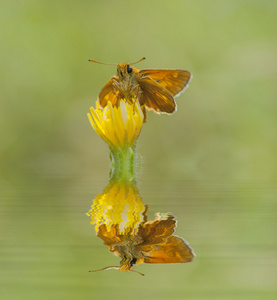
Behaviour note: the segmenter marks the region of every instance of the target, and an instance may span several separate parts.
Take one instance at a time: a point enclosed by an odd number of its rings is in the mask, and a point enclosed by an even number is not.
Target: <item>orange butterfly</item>
[[[165,220],[158,217],[153,221],[143,222],[140,225],[137,234],[133,235],[120,233],[118,225],[112,225],[109,232],[105,223],[100,226],[97,234],[104,242],[116,256],[120,256],[122,259],[119,266],[106,267],[100,270],[92,271],[89,272],[101,271],[101,270],[116,269],[122,271],[138,271],[130,270],[136,265],[144,263],[154,264],[159,263],[183,263],[190,262],[193,258],[195,256],[192,250],[182,238],[172,235],[176,226],[176,221],[172,215],[167,214]],[[137,272],[141,275],[145,275],[139,272]]]
[[[144,122],[147,122],[146,108],[157,113],[173,113],[177,107],[173,96],[178,96],[185,88],[188,84],[191,78],[191,73],[184,70],[174,70],[166,69],[162,70],[158,69],[157,70],[153,69],[140,70],[135,68],[129,63],[122,63],[117,66],[117,75],[111,78],[102,89],[98,97],[98,101],[103,109],[110,100],[113,106],[117,104],[119,99],[125,98],[129,102],[135,101],[133,99],[137,98],[144,114]],[[93,62],[100,63],[94,60],[88,60]],[[142,58],[139,62],[146,58]]]

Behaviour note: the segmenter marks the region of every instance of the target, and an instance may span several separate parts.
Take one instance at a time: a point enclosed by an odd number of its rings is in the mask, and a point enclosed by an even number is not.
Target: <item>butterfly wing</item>
[[[183,263],[190,262],[193,258],[195,256],[192,250],[188,245],[183,239],[176,236],[171,236],[166,239],[164,243],[159,244],[151,246],[151,251],[147,245],[144,249],[142,245],[140,248],[141,253],[144,255],[144,263]]]
[[[171,219],[167,220],[163,220],[149,221],[139,228],[138,234],[143,240],[143,245],[147,245],[146,244],[150,245],[162,243],[164,242],[164,240],[173,234],[175,226],[176,226],[176,221]]]
[[[104,245],[110,246],[117,242],[118,242],[117,235],[117,230],[115,226],[113,225],[111,226],[109,230],[108,229],[106,225],[107,224],[101,224],[99,227],[97,234],[97,236],[101,238],[104,242]]]
[[[144,77],[139,80],[139,84],[142,92],[139,99],[141,107],[143,105],[144,105],[150,110],[152,110],[159,113],[161,112],[168,113],[172,113],[176,110],[176,105],[173,96],[163,87],[149,77]]]
[[[143,76],[141,77],[148,76],[158,83],[160,85],[170,92],[172,96],[178,96],[179,92],[180,94],[188,84],[191,78],[191,73],[187,71],[183,70],[163,70],[147,69],[145,70],[141,70],[140,73]]]
[[[114,85],[114,81],[118,82],[118,78],[117,76],[113,76],[104,86],[99,94],[98,99],[100,106],[103,108],[108,105],[108,101],[110,101],[113,106],[117,103],[118,99],[118,92],[115,88]]]

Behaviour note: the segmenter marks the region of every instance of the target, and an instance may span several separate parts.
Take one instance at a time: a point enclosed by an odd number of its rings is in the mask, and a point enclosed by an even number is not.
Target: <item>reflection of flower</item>
[[[110,230],[112,225],[118,226],[120,234],[134,234],[137,232],[139,224],[143,221],[144,217],[143,214],[146,208],[142,201],[134,182],[116,181],[111,181],[107,188],[95,198],[91,207],[87,215],[91,217],[92,222],[91,223],[96,225],[95,229],[97,233],[100,224],[105,224],[108,230]]]
[[[135,144],[138,137],[140,133],[143,122],[143,115],[142,111],[138,103],[135,98],[132,104],[128,103],[123,99],[119,99],[119,105],[113,106],[110,101],[108,104],[103,110],[100,109],[98,100],[96,103],[96,108],[91,107],[90,110],[91,114],[88,114],[89,119],[93,127],[99,136],[108,144],[111,149],[115,149],[119,148],[124,149],[127,147],[131,147]]]

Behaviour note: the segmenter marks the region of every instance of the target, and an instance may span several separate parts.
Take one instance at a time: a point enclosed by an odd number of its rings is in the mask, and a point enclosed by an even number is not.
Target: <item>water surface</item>
[[[276,184],[272,182],[232,182],[218,181],[146,180],[142,178],[139,182],[139,189],[143,202],[150,207],[148,216],[153,219],[156,212],[173,213],[178,221],[175,234],[185,239],[197,254],[192,263],[183,264],[142,264],[135,269],[147,275],[142,277],[135,273],[112,270],[90,274],[89,270],[119,264],[120,258],[113,255],[96,235],[89,217],[84,215],[89,209],[95,196],[103,191],[107,183],[104,179],[94,180],[85,177],[53,176],[52,178],[36,177],[24,184],[6,185],[1,200],[1,252],[0,291],[1,299],[76,299],[84,297],[108,299],[116,297],[138,299],[144,298],[181,299],[274,299],[276,295]]]

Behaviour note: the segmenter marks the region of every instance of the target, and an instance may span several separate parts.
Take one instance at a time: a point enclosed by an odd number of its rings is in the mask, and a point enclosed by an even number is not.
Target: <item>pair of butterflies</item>
[[[134,68],[130,63],[122,63],[117,66],[117,75],[112,77],[105,85],[102,89],[98,97],[99,104],[103,108],[108,105],[109,100],[113,106],[118,104],[120,99],[124,99],[131,104],[137,98],[144,115],[144,122],[147,122],[147,117],[146,110],[152,110],[157,113],[165,113],[172,114],[177,108],[174,97],[179,95],[187,86],[191,78],[191,73],[184,70],[156,69],[149,69],[141,70]],[[93,62],[100,63],[94,60],[88,60]],[[146,58],[142,58],[139,62]]]

